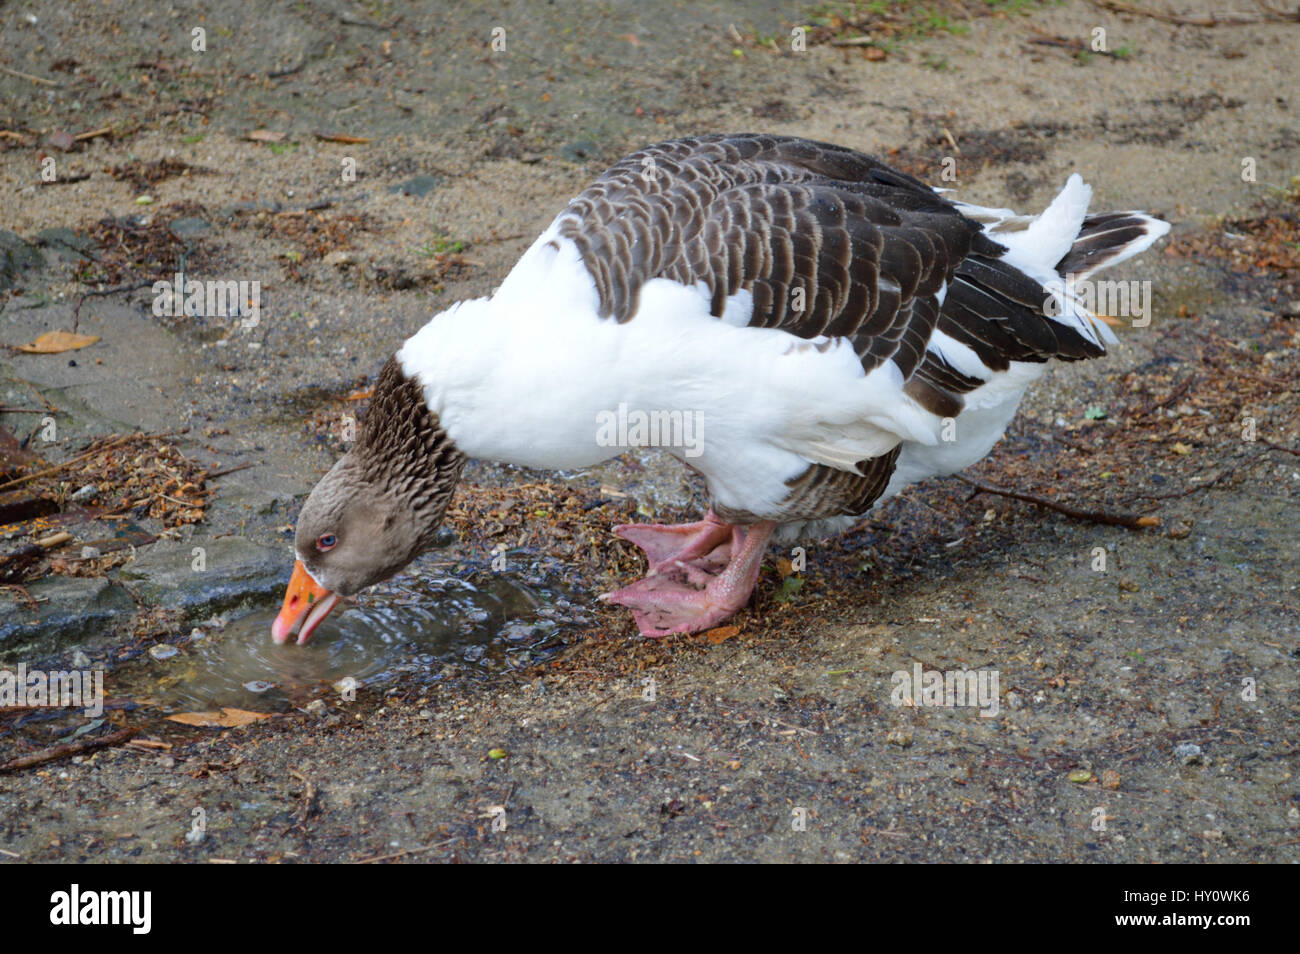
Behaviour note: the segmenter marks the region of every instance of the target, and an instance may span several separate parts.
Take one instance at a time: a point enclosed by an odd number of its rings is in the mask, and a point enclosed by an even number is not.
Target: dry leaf
[[[313,133],[317,138],[323,141],[346,144],[363,144],[371,142],[372,138],[362,137],[340,133],[327,133],[318,131]]]
[[[1174,453],[1180,455],[1187,455],[1192,453],[1192,447],[1186,444],[1179,442],[1175,442],[1171,448]]]
[[[257,142],[264,142],[268,143],[281,142],[286,138],[287,134],[283,132],[272,131],[265,129],[257,129],[247,134],[246,139]]]
[[[101,337],[92,335],[84,335],[62,331],[41,333],[32,343],[18,346],[17,350],[28,353],[37,354],[54,354],[86,347],[99,341]]]
[[[881,61],[887,58],[887,51],[878,47],[868,46],[864,48],[864,54],[866,59],[874,61]]]
[[[271,715],[226,707],[222,707],[220,711],[183,713],[167,716],[168,720],[192,726],[229,728],[241,726],[270,717]]]
[[[703,635],[716,645],[721,643],[739,633],[739,627],[734,625],[728,625],[708,630]]]

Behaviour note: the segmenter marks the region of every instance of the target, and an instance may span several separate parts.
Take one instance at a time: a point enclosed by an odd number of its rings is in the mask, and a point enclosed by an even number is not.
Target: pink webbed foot
[[[732,539],[732,526],[720,520],[710,510],[702,521],[674,525],[652,524],[625,524],[614,527],[614,533],[643,550],[649,563],[649,575],[653,576],[677,562],[685,562],[708,556],[722,544],[729,544]]]
[[[641,634],[652,639],[675,633],[694,633],[709,629],[729,619],[746,604],[756,584],[767,543],[776,523],[762,523],[747,527],[728,527],[731,539],[716,545],[704,555],[681,560],[682,551],[677,551],[676,559],[663,561],[658,572],[601,598],[631,608]]]

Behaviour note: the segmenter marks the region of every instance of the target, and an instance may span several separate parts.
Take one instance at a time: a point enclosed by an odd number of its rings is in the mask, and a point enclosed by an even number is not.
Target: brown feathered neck
[[[355,454],[364,479],[403,501],[418,520],[424,516],[430,525],[430,539],[436,533],[437,525],[450,499],[467,458],[449,438],[436,416],[427,406],[422,389],[417,381],[405,375],[395,357],[391,357],[382,368],[374,389],[371,404],[361,423]]]

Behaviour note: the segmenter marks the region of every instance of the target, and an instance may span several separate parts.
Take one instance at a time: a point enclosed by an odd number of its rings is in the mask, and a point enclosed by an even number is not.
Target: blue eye
[[[334,547],[338,541],[334,534],[326,534],[319,537],[316,543],[318,550],[322,551],[326,551]]]

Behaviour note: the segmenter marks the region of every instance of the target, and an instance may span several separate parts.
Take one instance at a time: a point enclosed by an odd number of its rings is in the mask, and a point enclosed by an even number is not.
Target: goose
[[[1143,251],[1170,229],[1168,223],[1140,211],[1089,213],[1091,190],[1076,173],[1037,217],[967,204],[854,149],[789,136],[731,133],[682,138],[649,146],[625,156],[574,198],[521,257],[492,296],[455,303],[415,332],[382,367],[356,441],[310,492],[296,525],[294,570],[271,635],[304,644],[339,601],[398,572],[432,544],[465,463],[471,458],[549,469],[587,468],[638,446],[660,446],[704,477],[710,505],[698,522],[618,525],[613,531],[645,552],[647,576],[600,598],[630,609],[641,634],[650,637],[706,631],[738,613],[751,597],[768,544],[843,533],[873,507],[911,483],[960,471],[984,457],[1004,432],[1025,392],[1051,361],[1101,357],[1116,335],[1084,305],[1080,282]]]

